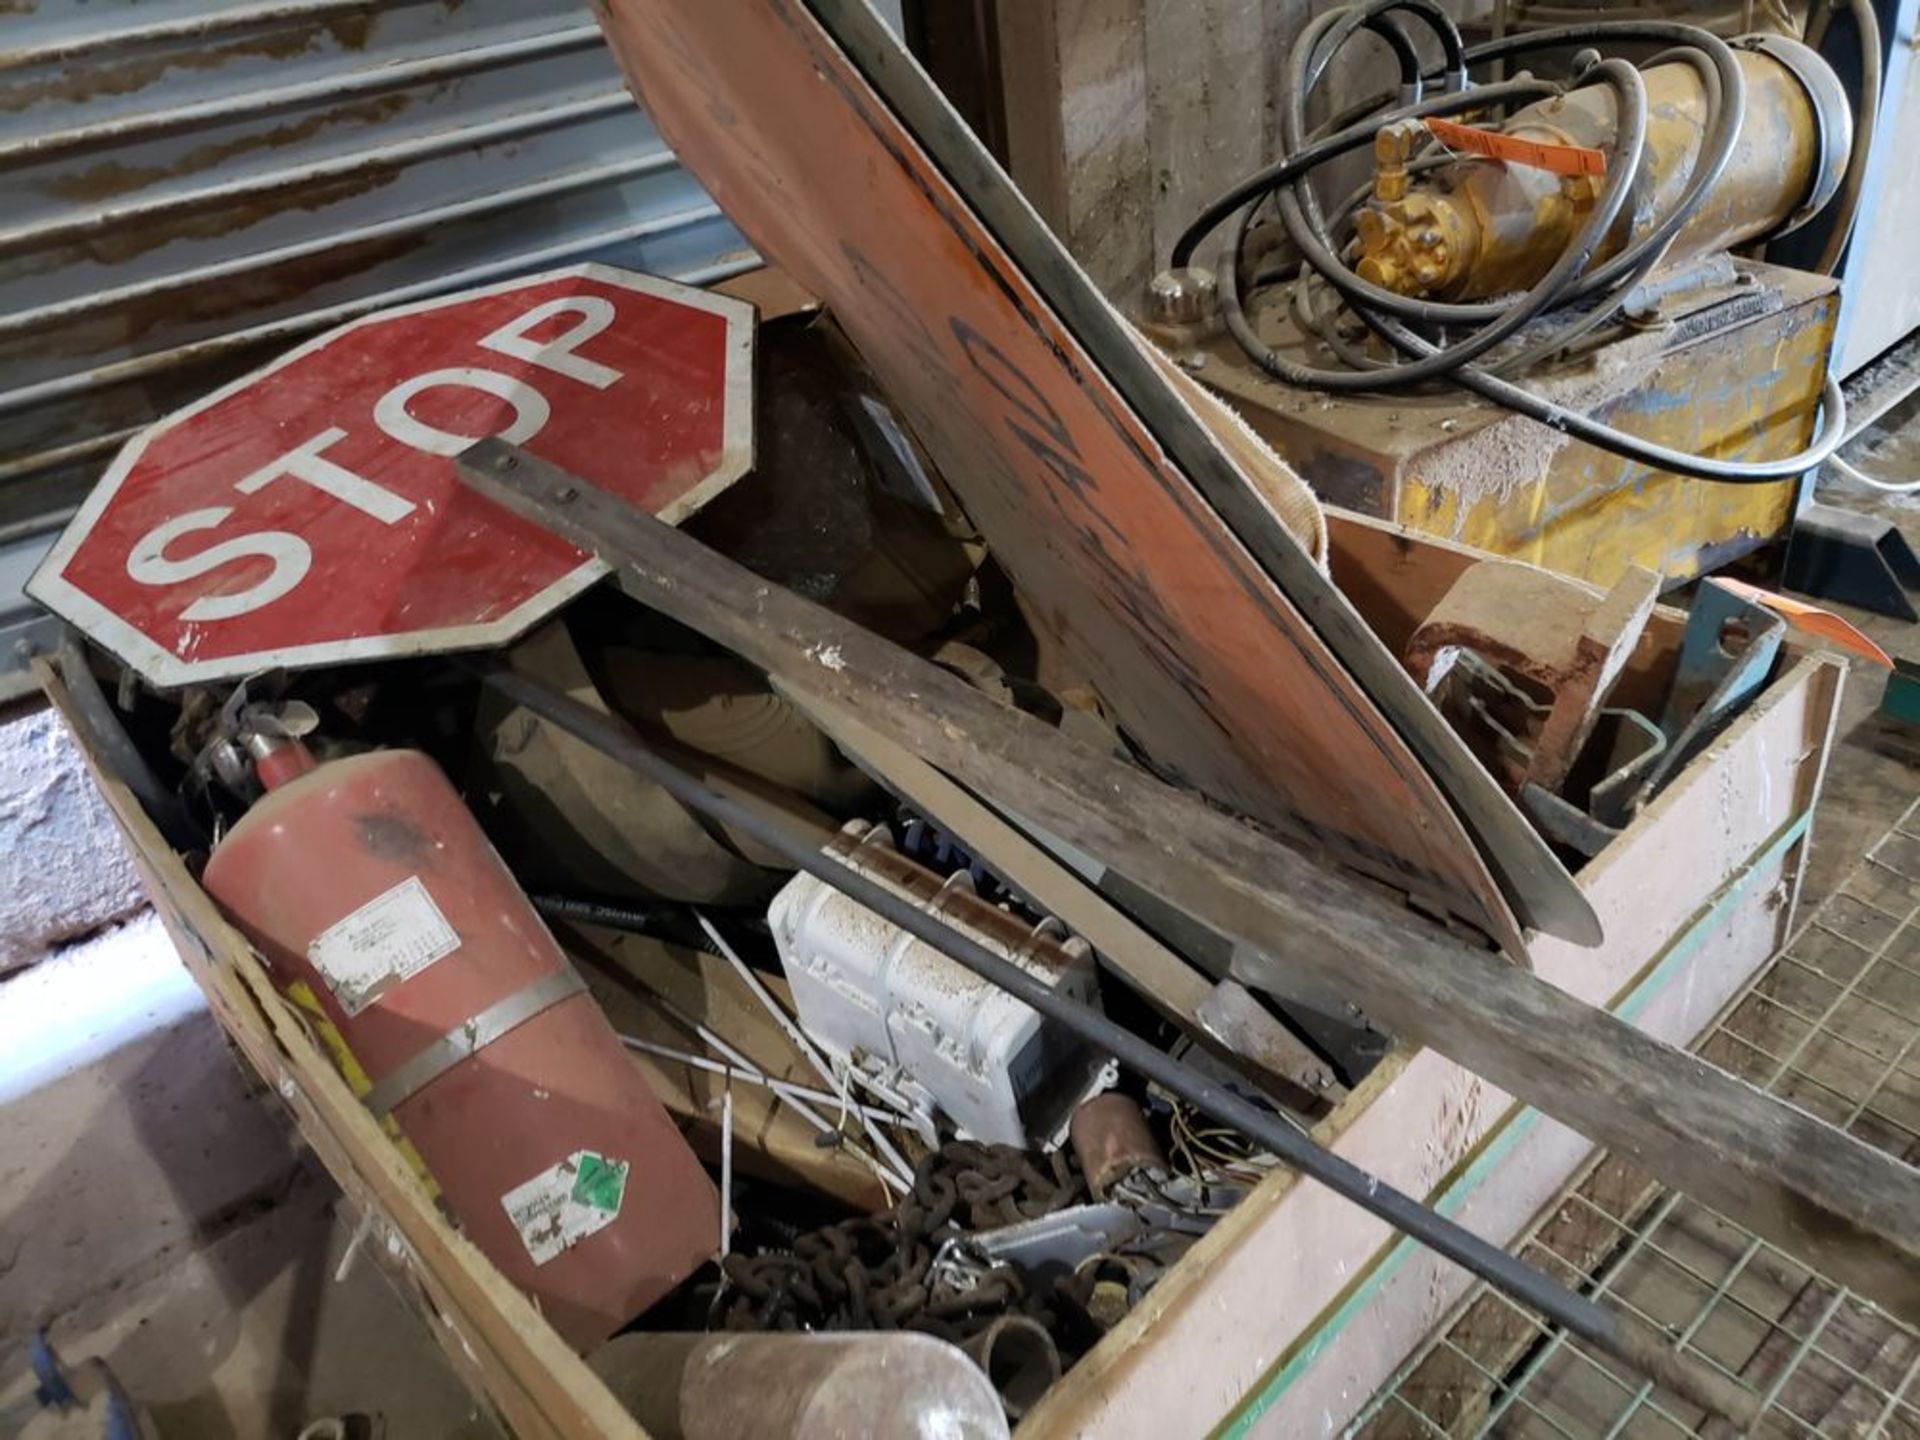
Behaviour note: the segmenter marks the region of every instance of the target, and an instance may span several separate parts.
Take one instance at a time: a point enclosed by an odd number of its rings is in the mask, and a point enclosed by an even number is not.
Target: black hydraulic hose
[[[605,714],[496,663],[470,661],[489,684],[523,707],[661,786],[687,807],[751,836],[766,848],[1023,1002],[1220,1123],[1239,1130],[1295,1168],[1564,1328],[1690,1400],[1748,1428],[1758,1419],[1757,1398],[1730,1376],[1669,1346],[1657,1331],[1625,1320],[1312,1141],[1275,1114],[1247,1101],[1091,1008],[1060,992],[854,868],[766,815],[715,790],[656,751]]]
[[[1456,372],[1459,383],[1497,403],[1581,441],[1609,451],[1647,467],[1720,483],[1741,484],[1771,483],[1796,478],[1827,459],[1846,439],[1846,409],[1840,382],[1830,373],[1824,378],[1820,406],[1820,428],[1813,441],[1799,453],[1775,460],[1735,462],[1674,450],[1628,434],[1527,391],[1498,376],[1470,366]]]
[[[1320,139],[1243,180],[1208,204],[1175,240],[1169,263],[1177,269],[1191,264],[1196,249],[1217,226],[1241,208],[1279,186],[1286,185],[1333,159],[1372,144],[1380,125],[1371,122],[1353,125]],[[1545,99],[1563,92],[1564,86],[1528,77],[1516,78],[1460,94],[1442,94],[1395,112],[1393,117],[1414,120],[1445,116],[1517,99]]]
[[[1528,391],[1486,370],[1469,365],[1454,370],[1450,377],[1465,388],[1566,435],[1649,467],[1718,483],[1757,484],[1796,478],[1827,459],[1846,439],[1845,401],[1838,381],[1830,374],[1825,377],[1820,404],[1820,430],[1807,448],[1794,455],[1767,461],[1726,461],[1672,449],[1619,430]],[[1262,369],[1288,383],[1311,386],[1322,372],[1295,365],[1271,349],[1254,333],[1241,308],[1230,271],[1220,277],[1219,301],[1223,320],[1238,344]],[[1437,348],[1407,329],[1361,308],[1356,313],[1393,345],[1416,355],[1433,353]]]
[[[1242,211],[1219,290],[1223,321],[1236,342],[1263,369],[1292,385],[1343,392],[1378,391],[1444,377],[1558,431],[1650,467],[1721,483],[1770,483],[1799,476],[1830,454],[1844,435],[1844,403],[1830,376],[1822,393],[1820,433],[1803,452],[1777,461],[1738,462],[1680,452],[1648,442],[1568,409],[1472,363],[1549,309],[1600,296],[1592,310],[1497,365],[1517,367],[1556,352],[1609,319],[1659,260],[1723,172],[1738,141],[1746,87],[1735,54],[1725,41],[1695,26],[1664,20],[1595,21],[1495,39],[1463,52],[1469,65],[1602,40],[1658,41],[1676,47],[1653,61],[1689,63],[1699,72],[1706,98],[1708,132],[1681,198],[1666,216],[1603,263],[1582,274],[1592,249],[1587,225],[1544,279],[1517,302],[1450,304],[1401,295],[1366,282],[1341,259],[1308,178],[1316,167],[1367,142],[1384,124],[1446,112],[1428,105],[1389,108],[1380,97],[1346,113],[1363,117],[1322,140],[1306,141],[1305,106],[1312,89],[1338,49],[1389,1],[1379,0],[1352,10],[1327,12],[1308,25],[1296,46],[1282,112],[1283,159],[1241,182],[1206,207],[1177,240],[1172,263],[1188,265],[1201,242],[1234,210]],[[1239,299],[1240,264],[1257,207],[1270,196],[1301,264],[1299,287],[1311,272],[1331,286],[1367,326],[1413,360],[1399,364],[1371,362],[1352,369],[1356,347],[1325,332],[1321,338],[1351,368],[1325,371],[1281,356],[1256,335]],[[1447,346],[1412,331],[1402,321],[1427,326],[1477,324],[1486,328]],[[1617,143],[1609,167],[1623,183],[1638,168],[1644,148],[1643,132],[1632,145]],[[1468,94],[1489,106],[1505,98],[1496,84]]]
[[[1468,61],[1462,38],[1451,16],[1434,0],[1363,0],[1333,14],[1339,18],[1323,45],[1316,43],[1308,46],[1302,57],[1308,62],[1308,90],[1316,86],[1325,66],[1361,27],[1377,30],[1376,21],[1396,12],[1411,15],[1423,21],[1440,42],[1446,66],[1444,79],[1449,90],[1464,89],[1466,84]],[[1417,85],[1421,79],[1417,62],[1411,80]]]
[[[1564,298],[1571,303],[1605,289],[1629,287],[1680,230],[1727,166],[1737,145],[1746,84],[1731,47],[1708,32],[1700,32],[1708,49],[1685,44],[1653,58],[1649,65],[1669,61],[1690,63],[1702,77],[1709,128],[1687,186],[1668,215],[1624,250],[1579,279]],[[1473,323],[1496,319],[1503,307],[1499,304],[1450,304],[1421,300],[1373,288],[1349,271],[1351,292],[1405,318],[1432,323]],[[1239,206],[1225,203],[1230,196],[1245,202],[1294,179],[1300,173],[1289,167],[1286,182],[1264,179],[1282,167],[1271,166],[1246,178],[1209,206],[1182,237],[1190,255],[1211,229]],[[1345,113],[1356,117],[1351,126],[1369,139],[1381,125],[1397,119],[1425,118],[1412,112],[1383,112],[1384,98],[1378,96]],[[1666,23],[1617,23],[1631,32],[1622,38],[1669,40],[1689,27]],[[1488,104],[1505,100],[1502,82],[1469,92]],[[1566,86],[1537,81],[1550,94],[1564,93]],[[1480,45],[1467,53],[1475,62],[1488,47]],[[1307,171],[1324,162],[1317,158]]]
[[[1392,15],[1381,15],[1372,18],[1365,27],[1384,41],[1393,53],[1400,70],[1402,103],[1416,103],[1423,94],[1422,62],[1412,39]]]
[[[1709,132],[1686,188],[1668,215],[1596,269],[1567,283],[1560,299],[1566,304],[1600,293],[1637,268],[1646,257],[1678,233],[1726,167],[1737,144],[1745,98],[1745,81],[1731,47],[1714,35],[1682,24],[1620,23],[1615,28],[1625,38],[1668,41],[1701,51],[1718,81],[1706,83]],[[1291,189],[1302,220],[1294,219],[1286,203],[1287,190],[1277,189],[1282,219],[1296,245],[1316,254],[1314,264],[1349,302],[1421,324],[1484,323],[1498,319],[1507,306],[1502,302],[1460,304],[1410,297],[1371,284],[1347,267],[1333,252],[1311,187],[1300,179]],[[1305,68],[1297,61],[1282,109],[1282,140],[1290,152],[1301,147],[1305,130]],[[1536,49],[1541,35],[1517,37],[1525,43],[1493,42],[1506,49]],[[1582,26],[1542,34],[1581,39],[1591,27]],[[1372,129],[1404,117],[1387,111],[1368,123]],[[1637,150],[1625,156],[1628,171],[1637,171],[1642,157]],[[1468,53],[1472,60],[1493,47],[1481,45]],[[1303,244],[1303,234],[1320,243]],[[1316,20],[1309,35],[1321,28]]]
[[[1608,233],[1634,186],[1635,162],[1643,150],[1646,115],[1645,90],[1637,70],[1622,60],[1607,60],[1594,67],[1594,76],[1616,89],[1621,119],[1609,157],[1609,182],[1574,239],[1537,283],[1518,300],[1502,307],[1492,321],[1464,340],[1405,363],[1361,372],[1314,370],[1291,365],[1297,383],[1332,392],[1354,392],[1409,385],[1450,374],[1509,338],[1561,298]],[[1274,197],[1285,225],[1308,263],[1338,289],[1344,288],[1335,272],[1350,274],[1333,256],[1323,233],[1315,233],[1294,190],[1282,190]],[[1245,221],[1235,247],[1244,242]],[[1232,308],[1238,312],[1237,284]]]

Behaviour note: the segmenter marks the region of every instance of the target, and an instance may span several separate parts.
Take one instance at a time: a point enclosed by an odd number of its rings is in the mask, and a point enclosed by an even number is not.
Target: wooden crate
[[[1276,1173],[1214,1230],[1020,1425],[1021,1437],[1176,1437],[1228,1429],[1281,1437],[1332,1432],[1357,1409],[1463,1291],[1467,1277],[1322,1188]],[[1607,927],[1607,943],[1590,951],[1542,938],[1532,952],[1540,974],[1669,1041],[1690,1040],[1784,938],[1794,908],[1810,818],[1831,736],[1843,670],[1831,660],[1794,652],[1762,697],[1579,877]],[[269,980],[261,964],[162,839],[126,787],[82,741],[88,762],[131,843],[156,906],[215,1014],[356,1206],[373,1218],[376,1251],[392,1261],[448,1358],[518,1436],[639,1437],[642,1432],[515,1288],[444,1221]],[[1318,1137],[1347,1158],[1453,1214],[1485,1237],[1503,1242],[1561,1187],[1591,1145],[1431,1050],[1399,1050],[1320,1124]],[[1475,553],[1353,517],[1334,518],[1334,573],[1394,648]],[[1659,611],[1623,685],[1650,693],[1670,668],[1682,618]],[[55,672],[43,666],[43,684],[64,714],[70,702]]]

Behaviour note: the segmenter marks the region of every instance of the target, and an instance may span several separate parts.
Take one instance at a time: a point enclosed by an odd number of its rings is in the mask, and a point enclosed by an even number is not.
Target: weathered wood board
[[[898,400],[999,559],[1155,761],[1223,801],[1484,926],[1518,956],[1525,949],[1514,920],[1591,944],[1600,938],[1590,908],[1554,857],[1285,528],[1120,319],[866,7],[835,0],[595,0],[613,49],[664,135],[757,244],[825,302]]]

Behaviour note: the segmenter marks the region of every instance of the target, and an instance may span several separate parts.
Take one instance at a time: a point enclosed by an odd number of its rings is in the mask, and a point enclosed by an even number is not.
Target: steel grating
[[[1766,1411],[1755,1435],[1781,1440],[1841,1436],[1854,1440],[1920,1440],[1920,1333],[1612,1153],[1601,1153],[1515,1243],[1515,1251],[1573,1287],[1643,1316],[1762,1396]],[[1918,801],[1788,945],[1729,1007],[1695,1048],[1706,1059],[1909,1162],[1920,1160],[1920,805]],[[1426,1345],[1376,1394],[1346,1433],[1373,1440],[1490,1436],[1572,1440],[1729,1440],[1732,1428],[1626,1370],[1484,1285],[1476,1285]]]

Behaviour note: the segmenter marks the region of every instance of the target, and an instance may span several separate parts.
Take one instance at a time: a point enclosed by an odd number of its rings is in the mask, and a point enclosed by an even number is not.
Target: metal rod
[[[839,1075],[800,1027],[782,1008],[704,913],[696,911],[695,915],[706,936],[734,970],[744,985],[827,1085],[838,1092],[837,1101],[844,1113],[855,1113],[877,1153],[910,1185],[913,1177],[913,1169],[861,1106],[852,1101],[848,1092],[848,1081]]]
[[[1217,1121],[1248,1135],[1292,1166],[1577,1336],[1746,1430],[1758,1422],[1758,1398],[1725,1372],[1670,1347],[1659,1331],[1611,1312],[1349,1162],[1084,1004],[1077,1002],[846,864],[837,856],[712,788],[657,753],[610,717],[493,662],[473,662],[487,682],[516,703],[660,785],[682,803],[740,830],[790,862],[1007,992]]]
[[[730,1063],[619,1032],[618,1037],[625,1047],[638,1053],[674,1062],[733,1080],[738,1080],[768,1089],[781,1098],[795,1098],[817,1104],[840,1105],[840,1098],[827,1092],[791,1083]],[[860,1106],[862,1113],[879,1122],[904,1126],[909,1123],[902,1115],[878,1107]]]
[[[819,1134],[838,1136],[842,1145],[869,1166],[888,1188],[898,1190],[904,1195],[911,1187],[911,1171],[898,1175],[879,1159],[853,1142],[840,1125],[828,1120],[804,1100],[789,1092],[779,1096]],[[688,1014],[665,996],[656,993],[653,1000],[663,1012],[751,1076],[757,1082],[769,1082],[772,1078],[749,1057],[712,1029]]]
[[[820,1134],[837,1136],[841,1145],[868,1165],[887,1187],[905,1194],[912,1188],[912,1170],[901,1161],[897,1170],[854,1143],[841,1124],[830,1121],[793,1093],[782,1093],[780,1097]],[[663,994],[656,993],[654,999],[659,1008],[677,1023],[693,1031],[696,1036],[759,1082],[768,1083],[773,1078],[747,1055],[706,1025],[687,1013]],[[839,1096],[830,1103],[841,1104]]]

